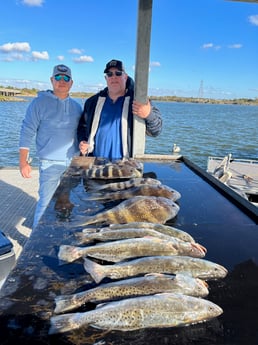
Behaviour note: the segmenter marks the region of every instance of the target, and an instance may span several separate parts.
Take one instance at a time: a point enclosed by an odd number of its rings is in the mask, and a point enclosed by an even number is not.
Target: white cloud
[[[4,53],[17,52],[29,52],[31,48],[28,42],[16,42],[12,43],[8,42],[10,43],[6,43],[1,46],[0,47],[0,51]]]
[[[202,48],[205,49],[212,49],[217,50],[221,49],[221,46],[217,45],[215,45],[212,43],[206,43],[202,45]]]
[[[59,61],[63,61],[65,59],[64,56],[60,55],[61,56],[57,56],[57,58]]]
[[[41,60],[49,60],[49,57],[48,52],[45,51],[41,52],[33,51],[32,54],[32,58],[34,61]]]
[[[155,61],[157,62],[154,61],[152,62],[150,62],[150,67],[160,67],[161,66],[160,62]]]
[[[228,48],[233,49],[238,49],[242,48],[242,44],[231,44],[233,45],[228,45]]]
[[[34,7],[38,7],[42,6],[42,5],[44,2],[44,0],[22,0],[22,4],[28,6]]]
[[[203,44],[202,47],[203,49],[207,49],[212,48],[214,47],[213,43],[205,43],[207,44]]]
[[[74,49],[70,49],[68,52],[72,54],[78,54],[78,55],[82,54],[84,50],[83,49],[73,48]]]
[[[92,62],[94,61],[92,57],[91,56],[87,56],[83,55],[85,56],[81,56],[77,58],[74,58],[73,61],[77,63],[81,63]]]
[[[258,15],[252,15],[248,17],[248,21],[252,24],[256,26],[258,26]]]

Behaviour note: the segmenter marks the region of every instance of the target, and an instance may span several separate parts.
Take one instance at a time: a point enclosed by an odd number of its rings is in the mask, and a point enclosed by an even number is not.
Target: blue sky
[[[136,43],[138,0],[3,0],[0,4],[1,19],[0,24],[0,85],[9,86],[35,88],[42,90],[52,87],[49,80],[54,64],[63,63],[71,67],[74,81],[72,91],[96,92],[105,86],[103,71],[106,63],[113,58],[122,60],[129,75],[133,77],[136,57]],[[221,0],[153,0],[152,27],[150,52],[149,95],[169,95],[226,99],[239,98],[258,98],[258,70],[257,66],[258,50],[258,4]]]

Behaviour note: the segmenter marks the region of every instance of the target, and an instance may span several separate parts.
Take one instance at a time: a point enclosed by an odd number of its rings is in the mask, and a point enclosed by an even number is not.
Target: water
[[[258,121],[258,106],[224,105],[185,103],[153,102],[158,107],[162,113],[163,121],[163,130],[159,137],[156,138],[146,137],[146,142],[145,153],[162,154],[171,154],[174,142],[181,148],[181,154],[206,170],[208,155],[224,156],[231,152],[235,158],[258,159],[258,139],[257,135]],[[1,123],[0,136],[0,167],[14,167],[19,165],[18,152],[19,134],[21,123],[29,103],[27,102],[0,102],[0,119]],[[34,143],[31,149],[32,165],[37,166],[38,161],[35,155],[35,147]],[[84,101],[80,101],[83,105]]]

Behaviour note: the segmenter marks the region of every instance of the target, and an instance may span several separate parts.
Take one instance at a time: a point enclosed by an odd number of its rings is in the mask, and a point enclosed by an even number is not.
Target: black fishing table
[[[138,345],[211,344],[228,345],[249,344],[258,344],[258,300],[257,296],[258,286],[258,231],[256,211],[250,212],[226,195],[224,189],[220,190],[214,181],[207,178],[207,174],[186,159],[172,160],[148,160],[143,160],[144,168],[144,175],[154,177],[181,193],[181,198],[178,202],[180,209],[178,215],[166,223],[190,233],[196,241],[207,248],[206,259],[222,265],[230,271],[225,279],[209,282],[209,294],[207,298],[221,307],[224,312],[217,318],[206,322],[181,328],[153,329],[125,332],[98,330],[90,327],[58,335],[48,335],[50,320],[55,307],[54,300],[56,296],[81,291],[94,285],[90,276],[86,273],[81,260],[65,265],[59,265],[57,254],[60,245],[74,243],[74,221],[86,215],[94,214],[103,209],[103,205],[97,202],[88,202],[85,187],[85,181],[80,172],[79,163],[69,167],[63,178],[37,228],[33,231],[17,261],[16,265],[8,277],[1,290],[0,309],[0,344],[11,344],[18,340],[23,344],[110,344],[114,345],[131,344]]]

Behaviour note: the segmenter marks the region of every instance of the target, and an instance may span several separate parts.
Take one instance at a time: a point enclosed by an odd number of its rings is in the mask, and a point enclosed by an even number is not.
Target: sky
[[[137,38],[138,0],[2,0],[0,4],[1,19],[0,24],[0,85],[22,88],[34,88],[42,90],[51,88],[50,78],[54,66],[61,63],[68,65],[72,70],[74,83],[71,92],[96,92],[105,87],[104,70],[106,63],[112,59],[122,60],[129,76],[135,77]],[[238,1],[216,0],[153,0],[148,83],[148,95],[210,98],[217,99],[258,98],[258,4]]]

